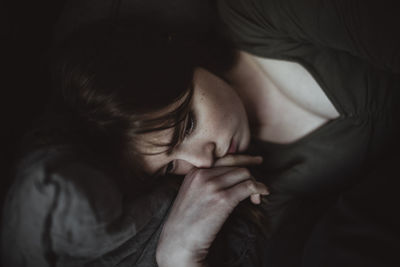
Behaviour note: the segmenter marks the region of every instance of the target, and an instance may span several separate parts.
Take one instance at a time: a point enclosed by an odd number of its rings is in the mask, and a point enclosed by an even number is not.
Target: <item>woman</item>
[[[397,40],[383,45],[369,40],[377,34],[372,28],[392,23],[390,15],[378,24],[362,16],[372,10],[373,5],[354,8],[355,2],[343,3],[272,1],[218,1],[219,13],[240,51],[235,58],[222,41],[158,33],[151,34],[153,28],[134,28],[123,20],[97,24],[79,32],[65,42],[60,50],[55,79],[59,92],[57,104],[77,129],[77,138],[108,161],[115,159],[115,169],[124,171],[117,175],[128,179],[115,179],[128,197],[132,184],[131,177],[147,177],[144,181],[134,182],[136,189],[140,185],[155,186],[152,177],[174,174],[185,176],[164,225],[155,249],[158,266],[206,266],[210,247],[227,218],[240,201],[248,197],[256,204],[260,203],[260,195],[268,195],[268,190],[262,182],[269,184],[271,191],[269,212],[272,232],[284,237],[287,229],[297,234],[301,228],[307,234],[298,238],[300,248],[309,235],[314,237],[313,227],[325,209],[335,209],[338,194],[358,184],[369,164],[377,164],[378,158],[390,151],[388,145],[395,146],[398,132],[395,101],[399,85]],[[78,249],[71,254],[64,251],[60,241],[55,245],[53,228],[58,205],[51,206],[54,213],[48,213],[44,220],[52,230],[43,232],[45,259],[37,259],[41,263],[65,264],[70,260],[76,264],[114,265],[138,263],[122,256],[121,249],[128,242],[121,235],[95,253],[98,244],[88,243],[86,252]],[[316,218],[308,222],[298,221],[299,229],[288,227],[289,220],[301,218],[307,212]],[[263,153],[263,164],[253,169],[257,182],[247,169],[238,166],[259,165],[262,159],[246,154]],[[114,215],[112,226],[102,233],[105,237],[116,229],[122,229],[118,215]],[[259,259],[249,261],[255,266],[274,261]],[[369,25],[372,31],[360,32],[360,25]],[[308,14],[319,14],[317,22]],[[251,136],[257,147],[250,147]],[[315,198],[321,200],[321,205],[313,203]],[[113,262],[113,252],[120,261]],[[244,258],[240,264],[249,266]],[[379,31],[382,38],[389,34]],[[9,201],[18,206],[18,200]],[[221,51],[226,56],[219,58]]]
[[[306,214],[311,207],[313,216],[319,212],[315,204],[299,204],[307,198],[324,195],[326,200],[341,190],[347,190],[364,179],[369,181],[377,179],[363,171],[356,171],[369,164],[378,166],[381,157],[386,157],[382,162],[388,161],[392,152],[388,147],[397,147],[398,119],[397,105],[399,82],[398,48],[399,44],[398,38],[393,39],[395,20],[387,10],[388,6],[380,7],[373,3],[340,2],[330,3],[318,1],[304,3],[287,1],[219,1],[220,14],[240,49],[238,61],[233,69],[225,76],[243,102],[251,127],[253,138],[263,141],[264,154],[263,175],[268,174],[268,180],[260,178],[276,192],[270,198],[272,208],[274,204],[290,211],[270,211],[272,223],[284,225],[293,218],[307,218],[296,214],[295,208]],[[337,263],[324,261],[311,263],[316,252],[323,251],[314,246],[307,258],[301,255],[297,263],[276,256],[276,266],[298,266],[303,259],[305,266],[312,264],[316,266],[342,266],[347,263],[340,261],[340,256],[333,254],[331,258],[339,258]],[[165,235],[174,240],[181,240],[178,233],[173,235],[175,227],[167,223],[160,241],[162,246]],[[378,265],[393,264],[393,242],[391,248],[383,253],[388,261],[380,261]],[[172,223],[180,217],[175,212],[183,201],[178,197],[169,219]],[[364,258],[350,264],[363,266],[369,264],[366,250],[360,249]],[[243,147],[243,134],[232,139],[239,150]],[[326,232],[312,232],[312,241],[326,237]],[[179,155],[171,167],[179,172]],[[304,224],[303,230],[309,229],[310,223],[299,220],[298,225]],[[375,253],[380,254],[378,247],[367,242]],[[290,231],[290,227],[277,226],[278,231]],[[333,209],[344,210],[339,204],[333,204]],[[348,265],[356,257],[347,256]],[[368,16],[372,13],[379,19],[373,20]],[[185,194],[185,187],[181,187],[180,196]],[[378,32],[381,40],[374,40]],[[324,246],[328,251],[333,245]],[[392,225],[392,239],[395,232]],[[309,14],[317,14],[317,19]],[[380,175],[379,179],[388,181]],[[362,31],[363,26],[369,31]],[[374,228],[373,232],[381,231]],[[302,245],[297,250],[302,251]],[[351,255],[351,248],[347,253]]]

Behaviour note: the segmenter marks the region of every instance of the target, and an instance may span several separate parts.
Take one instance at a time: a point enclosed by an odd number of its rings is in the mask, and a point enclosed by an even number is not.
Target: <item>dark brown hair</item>
[[[167,149],[177,144],[180,140],[180,129],[182,129],[182,122],[188,114],[192,90],[193,71],[197,67],[203,67],[221,77],[234,64],[235,54],[233,47],[228,40],[213,30],[195,34],[176,32],[165,32],[152,25],[126,21],[119,21],[117,25],[109,22],[101,22],[83,27],[59,45],[54,52],[53,77],[55,92],[54,109],[62,110],[77,130],[82,142],[98,154],[113,159],[119,169],[125,170],[128,179],[144,177],[145,174],[141,172],[140,152],[135,150],[135,141],[140,134],[170,128],[176,128],[172,142],[164,145]],[[248,218],[263,230],[267,228],[262,213],[250,203],[245,202],[240,205],[238,210],[240,215]],[[173,110],[159,117],[147,116],[179,100],[184,100]],[[146,177],[143,181],[152,181]]]
[[[118,25],[112,22],[101,22],[83,27],[58,46],[54,53],[54,63],[52,67],[55,95],[54,103],[66,111],[80,130],[80,134],[91,149],[106,155],[113,155],[124,168],[139,172],[140,168],[131,168],[139,165],[134,143],[138,134],[176,127],[174,138],[170,144],[163,144],[167,149],[177,144],[180,140],[181,123],[188,114],[191,96],[193,72],[196,67],[203,67],[219,75],[230,68],[234,60],[234,55],[228,43],[214,32],[208,32],[197,34],[161,31],[157,26],[129,21],[118,21]],[[170,112],[159,117],[148,116],[183,98],[180,105]],[[132,156],[136,159],[136,165],[132,164]]]

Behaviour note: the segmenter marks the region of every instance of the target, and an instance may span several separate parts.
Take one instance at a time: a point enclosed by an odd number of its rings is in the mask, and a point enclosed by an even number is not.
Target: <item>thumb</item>
[[[229,154],[225,156],[216,160],[214,164],[214,167],[221,167],[226,166],[224,167],[237,166],[241,166],[256,165],[262,163],[263,159],[261,156],[255,156],[239,154]]]

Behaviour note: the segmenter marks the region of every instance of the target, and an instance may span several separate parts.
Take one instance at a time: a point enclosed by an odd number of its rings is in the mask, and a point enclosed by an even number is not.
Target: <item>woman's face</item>
[[[185,122],[185,136],[182,142],[177,145],[170,153],[165,152],[165,147],[153,144],[168,143],[172,140],[174,129],[170,129],[148,133],[143,135],[143,141],[139,149],[146,154],[152,154],[143,156],[144,168],[146,172],[152,175],[163,175],[167,173],[179,174],[180,175],[187,174],[192,168],[208,168],[213,166],[215,160],[231,153],[242,152],[246,150],[248,146],[250,138],[250,134],[247,116],[243,105],[238,95],[226,82],[203,68],[197,68],[194,73],[194,89],[191,104],[191,111]]]

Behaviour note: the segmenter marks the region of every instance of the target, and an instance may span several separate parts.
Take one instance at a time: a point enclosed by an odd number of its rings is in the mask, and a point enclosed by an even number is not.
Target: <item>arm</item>
[[[180,266],[184,267],[188,266],[203,267],[208,265],[205,261],[208,254],[209,249],[217,234],[230,214],[240,201],[250,196],[253,203],[258,204],[259,200],[258,194],[268,194],[266,186],[253,180],[248,170],[244,168],[232,167],[216,167],[209,169],[199,169],[191,172],[185,177],[167,220],[163,228],[159,241],[156,255],[157,263],[161,266]]]
[[[285,40],[291,39],[294,41],[305,44],[310,44],[321,47],[343,51],[367,61],[377,67],[400,74],[400,36],[397,31],[400,20],[396,6],[397,2],[392,0],[382,2],[370,0],[254,0],[220,0],[219,7],[222,18],[232,33],[239,46],[243,48],[272,44],[278,39]],[[270,39],[264,44],[263,39]]]

